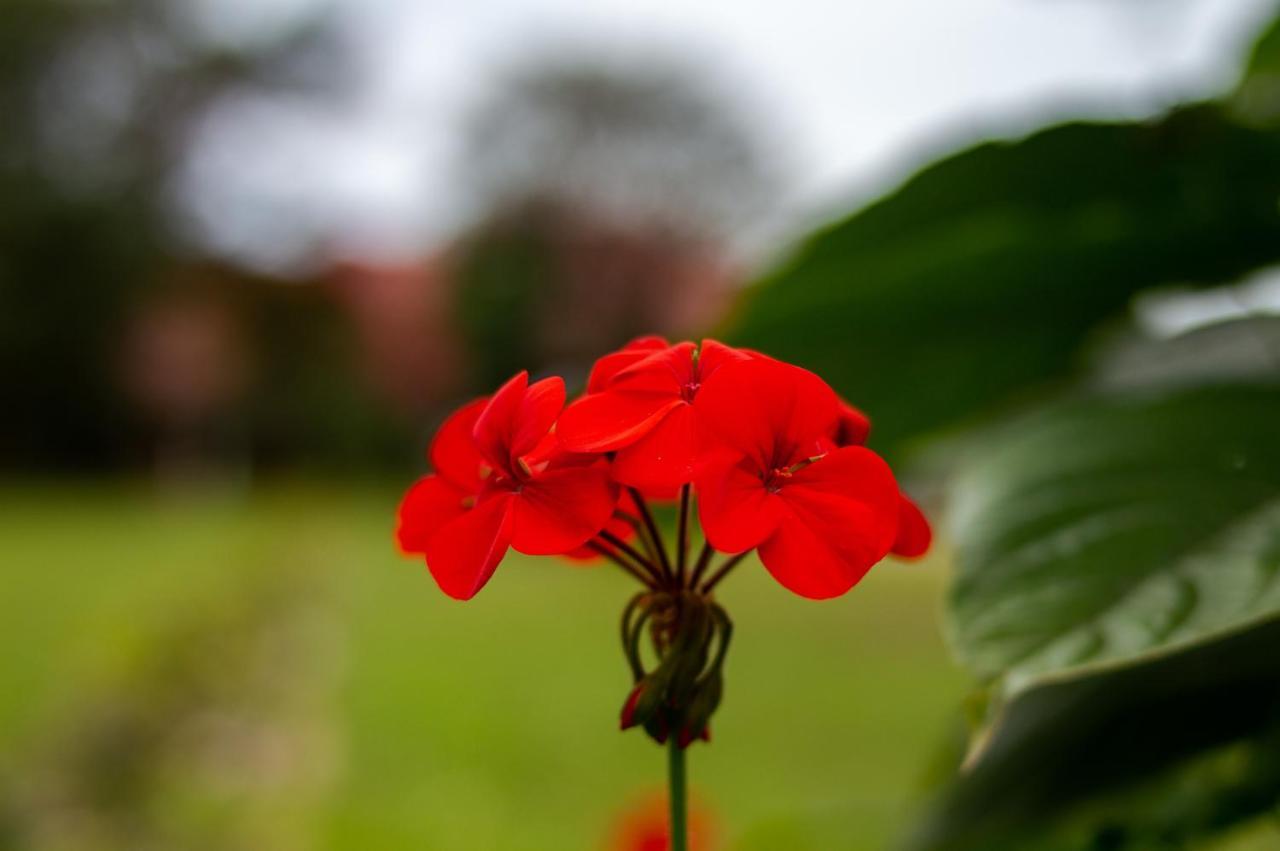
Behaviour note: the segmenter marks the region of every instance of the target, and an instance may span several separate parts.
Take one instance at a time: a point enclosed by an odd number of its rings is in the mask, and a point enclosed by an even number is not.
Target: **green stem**
[[[709,543],[705,543],[693,571],[688,586],[691,589],[696,589],[715,552]]]
[[[588,548],[618,565],[647,587],[656,590],[652,580],[635,567],[622,558],[613,550],[597,541],[593,540],[586,543]]]
[[[668,740],[668,765],[671,851],[688,851],[687,823],[687,805],[685,749],[678,744],[678,736],[673,733]]]
[[[701,589],[701,593],[705,595],[710,593],[719,582],[726,576],[749,554],[750,550],[748,550],[733,556],[725,561],[721,567],[704,583]]]
[[[656,588],[661,586],[665,578],[653,563],[624,541],[611,533],[606,529],[599,532],[598,537],[612,547],[618,552],[626,555],[653,577],[652,587]]]
[[[628,489],[646,527],[654,549],[657,555],[660,569],[663,576],[669,585],[675,580],[672,566],[667,554],[662,537],[652,514],[643,496],[638,489],[633,487]]]
[[[681,489],[681,494],[678,524],[676,583],[677,587],[681,588],[685,587],[686,568],[689,540],[688,530],[691,490],[690,484],[684,484]]]

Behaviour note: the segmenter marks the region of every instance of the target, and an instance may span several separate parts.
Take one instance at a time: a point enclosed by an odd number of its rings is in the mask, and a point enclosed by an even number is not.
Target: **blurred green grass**
[[[598,849],[619,812],[662,784],[663,754],[638,732],[618,733],[615,720],[629,683],[616,638],[617,618],[632,586],[618,570],[510,556],[483,594],[465,605],[443,597],[420,565],[396,555],[390,537],[396,492],[277,485],[244,496],[171,492],[121,484],[25,485],[0,490],[0,537],[5,543],[0,629],[0,762],[15,764],[83,695],[125,678],[168,624],[195,618],[221,600],[276,574],[316,582],[332,625],[319,648],[341,683],[331,710],[336,757],[323,803],[311,814],[314,845],[330,849]],[[817,604],[790,596],[754,564],[743,565],[720,592],[738,628],[727,668],[726,698],[714,725],[714,743],[691,750],[691,787],[733,849],[876,849],[885,847],[907,814],[967,681],[948,659],[937,629],[944,568],[939,558],[920,564],[885,563],[844,599]]]

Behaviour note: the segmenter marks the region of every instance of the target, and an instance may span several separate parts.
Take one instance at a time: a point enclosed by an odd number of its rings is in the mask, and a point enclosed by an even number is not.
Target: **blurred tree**
[[[361,439],[350,434],[349,400],[360,393],[358,375],[334,360],[351,356],[342,346],[349,329],[335,321],[321,291],[301,297],[304,307],[289,316],[272,311],[269,303],[286,300],[270,282],[224,265],[211,274],[192,260],[192,247],[182,244],[170,186],[208,111],[223,99],[257,91],[312,96],[341,77],[341,53],[323,53],[329,36],[323,17],[270,20],[270,9],[242,6],[233,14],[219,6],[162,0],[126,0],[107,4],[81,0],[10,0],[0,36],[0,105],[7,129],[0,137],[0,379],[6,415],[0,422],[0,468],[94,470],[117,465],[163,422],[198,431],[206,426],[190,419],[192,396],[178,387],[199,384],[212,373],[189,356],[165,363],[167,392],[159,395],[142,387],[143,360],[161,358],[161,351],[128,335],[145,331],[151,342],[192,329],[189,308],[179,319],[173,304],[198,302],[221,316],[226,339],[240,339],[234,352],[219,343],[233,373],[239,357],[257,362],[250,374],[266,381],[284,371],[281,363],[297,358],[324,375],[329,392],[316,393],[310,381],[217,394],[217,411],[200,401],[201,420],[237,421],[244,449],[271,457],[291,457],[290,444],[331,439],[344,445],[331,454],[346,455],[351,444],[386,447],[386,427],[363,415]],[[303,423],[304,442],[274,433],[280,422]],[[187,413],[158,411],[160,398],[172,402],[182,395]],[[303,339],[310,348],[282,349]]]
[[[631,225],[646,223],[695,237],[729,239],[738,229],[756,224],[777,188],[773,167],[745,113],[691,64],[648,62],[631,66],[547,58],[518,69],[477,109],[469,125],[464,163],[482,211],[518,208],[533,199],[552,202]]]
[[[636,68],[553,59],[537,62],[517,71],[477,108],[467,134],[462,169],[472,182],[478,222],[455,251],[459,314],[475,362],[477,383],[487,386],[504,379],[520,367],[556,368],[578,376],[585,360],[640,333],[689,333],[704,330],[723,308],[736,277],[731,258],[732,242],[760,221],[777,185],[768,156],[743,115],[691,67],[651,65]]]

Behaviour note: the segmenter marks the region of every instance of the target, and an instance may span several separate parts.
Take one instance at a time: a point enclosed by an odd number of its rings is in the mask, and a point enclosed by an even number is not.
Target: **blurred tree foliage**
[[[819,371],[874,418],[873,440],[893,454],[946,435],[929,455],[950,479],[950,523],[959,563],[946,609],[950,643],[980,682],[969,706],[969,743],[949,756],[949,769],[903,838],[911,851],[1056,851],[1195,848],[1237,826],[1275,813],[1280,805],[1280,379],[1280,320],[1251,315],[1252,291],[1238,282],[1280,262],[1280,21],[1260,38],[1239,87],[1217,102],[1186,105],[1150,121],[1063,124],[1016,141],[984,143],[926,168],[885,198],[821,231],[748,293],[727,335]],[[1171,338],[1147,310],[1159,299],[1181,301],[1183,315],[1230,317]],[[1218,314],[1197,305],[1208,287]]]
[[[545,54],[514,68],[489,98],[478,105],[467,127],[464,164],[481,211],[512,210],[537,200],[582,209],[595,215],[675,230],[706,238],[727,239],[758,222],[778,190],[774,166],[745,115],[695,63],[644,56],[642,62],[594,61]]]
[[[174,441],[229,462],[298,460],[345,464],[399,455],[406,440],[394,424],[372,415],[352,364],[348,330],[320,287],[287,289],[238,269],[197,260],[178,232],[169,184],[190,145],[195,126],[219,99],[250,91],[312,92],[329,85],[336,64],[307,62],[328,38],[322,20],[304,20],[267,37],[231,41],[212,31],[189,4],[158,0],[99,3],[82,0],[9,0],[0,32],[0,104],[6,128],[0,136],[0,378],[6,414],[0,421],[0,469],[92,471],[115,468]],[[143,420],[122,365],[133,321],[145,306],[174,298],[231,308],[251,366],[251,384],[222,417],[200,427],[218,434],[159,435],[173,425]],[[179,389],[184,377],[176,374],[168,382]]]
[[[558,300],[557,285],[561,279],[555,268],[549,223],[535,213],[527,213],[508,220],[492,222],[471,238],[461,252],[458,270],[457,315],[472,354],[473,379],[477,387],[488,388],[499,386],[517,372],[538,362],[532,321],[547,300]]]
[[[458,316],[478,388],[492,387],[520,369],[555,369],[581,380],[591,359],[639,334],[698,334],[717,316],[735,283],[729,259],[735,238],[760,222],[778,185],[772,163],[751,125],[695,64],[675,62],[603,62],[542,55],[514,69],[475,110],[466,129],[461,172],[469,176],[477,223],[457,246]]]
[[[0,135],[0,387],[4,387],[6,412],[0,448],[7,460],[45,461],[51,454],[67,452],[73,462],[86,462],[105,453],[118,435],[121,413],[111,397],[106,352],[113,324],[121,321],[123,306],[147,273],[156,248],[144,205],[127,178],[89,192],[75,192],[50,173],[41,118],[53,110],[51,80],[71,44],[91,32],[89,9],[69,3],[19,0],[6,4],[0,57],[0,108],[6,116],[6,132]]]

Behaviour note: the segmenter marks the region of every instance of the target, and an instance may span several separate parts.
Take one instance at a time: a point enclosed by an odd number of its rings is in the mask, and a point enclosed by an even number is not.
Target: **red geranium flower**
[[[831,448],[831,435],[838,416],[838,398],[825,382],[808,371],[776,361],[761,359],[725,367],[699,397],[699,409],[724,442],[726,447],[711,454],[699,470],[696,481],[702,527],[709,543],[718,550],[736,554],[757,547],[763,564],[782,585],[802,596],[819,599],[837,596],[849,590],[893,546],[899,525],[899,491],[888,465],[871,450],[858,446]]]
[[[527,372],[520,372],[491,397],[466,404],[443,424],[431,446],[430,459],[437,472],[418,481],[410,490],[400,506],[398,536],[402,550],[425,554],[428,568],[443,591],[456,599],[470,599],[488,581],[509,547],[530,555],[562,554],[583,545],[607,524],[618,501],[617,489],[608,476],[607,465],[597,459],[557,454],[551,429],[565,402],[564,381],[553,377],[529,385]]]
[[[712,340],[704,340],[700,348],[687,341],[669,347],[659,338],[641,338],[620,351],[602,358],[593,369],[586,396],[570,405],[562,415],[556,432],[563,446],[571,451],[590,453],[616,452],[611,475],[618,481],[650,493],[667,493],[692,480],[703,439],[698,399],[716,371],[726,364],[750,360],[752,356]]]
[[[753,549],[777,582],[800,596],[818,599],[844,594],[887,554],[918,556],[930,546],[930,527],[917,506],[901,492],[887,464],[865,445],[870,421],[814,374],[760,354],[705,340],[700,346],[646,337],[598,360],[590,375],[586,395],[567,409],[560,378],[533,383],[522,371],[491,396],[466,405],[445,421],[428,450],[434,472],[415,483],[400,506],[397,536],[402,550],[423,554],[434,579],[449,596],[468,600],[484,586],[509,548],[533,555],[599,556],[614,563],[641,586],[624,607],[619,632],[632,683],[620,720],[622,729],[637,726],[658,743],[672,742],[672,792],[680,793],[684,750],[696,739],[709,740],[709,725],[723,698],[725,662],[734,631],[732,619],[712,593]],[[621,825],[615,844],[626,851],[672,848],[671,832],[660,804]],[[648,506],[648,498],[679,495],[672,547]],[[691,850],[709,841],[694,812],[682,832],[691,834]],[[690,525],[695,500],[704,537],[698,550]],[[671,800],[671,824],[681,826],[682,797]],[[717,549],[730,554],[713,567]]]

